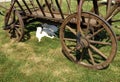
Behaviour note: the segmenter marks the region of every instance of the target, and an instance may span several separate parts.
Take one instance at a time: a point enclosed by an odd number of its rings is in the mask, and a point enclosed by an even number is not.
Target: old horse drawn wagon
[[[82,65],[89,68],[96,69],[102,69],[107,67],[111,62],[114,58],[116,54],[117,50],[117,43],[116,36],[112,29],[110,25],[103,17],[99,16],[97,10],[96,11],[97,5],[97,1],[95,0],[91,0],[95,13],[89,11],[89,12],[84,11],[83,6],[86,1],[84,0],[12,0],[11,3],[10,7],[5,15],[4,26],[4,30],[6,30],[8,34],[9,34],[11,39],[17,39],[15,40],[20,41],[24,38],[24,34],[25,24],[29,19],[39,19],[39,21],[46,20],[46,21],[50,21],[61,24],[60,25],[60,32],[59,32],[61,44],[62,46],[62,51],[65,56],[66,57],[70,60],[78,64],[78,65]]]

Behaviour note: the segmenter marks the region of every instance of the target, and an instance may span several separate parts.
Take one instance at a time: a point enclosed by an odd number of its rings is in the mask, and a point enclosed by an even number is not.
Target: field
[[[68,60],[63,54],[61,50],[61,46],[59,37],[53,38],[55,39],[43,38],[41,42],[38,42],[37,38],[35,36],[35,29],[36,31],[35,24],[37,23],[32,23],[28,25],[29,29],[28,29],[30,38],[27,40],[23,42],[14,42],[8,37],[7,33],[3,30],[2,26],[4,25],[4,16],[0,15],[0,82],[119,82],[120,80],[120,41],[118,41],[118,51],[114,60],[110,65],[108,68],[101,70],[94,70],[90,69],[80,66]],[[116,26],[120,26],[119,22]]]

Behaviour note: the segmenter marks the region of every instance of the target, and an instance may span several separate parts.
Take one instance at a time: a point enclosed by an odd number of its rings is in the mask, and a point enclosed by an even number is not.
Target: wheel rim
[[[94,69],[102,69],[108,66],[108,65],[114,58],[116,54],[117,48],[117,44],[115,36],[107,22],[106,22],[102,19],[95,15],[91,13],[85,12],[83,12],[81,21],[82,20],[81,24],[82,30],[84,34],[85,35],[81,37],[81,44],[79,45],[77,45],[76,35],[77,33],[76,24],[75,26],[76,18],[76,14],[71,15],[65,19],[65,20],[61,26],[60,29],[60,38],[62,46],[62,50],[63,50],[65,56],[72,61],[80,65],[86,66],[86,67]],[[80,47],[78,50],[76,46],[78,46]],[[73,25],[71,24],[73,22],[74,23]],[[71,23],[69,22],[71,21]],[[103,34],[104,33],[106,34]]]
[[[8,30],[6,30],[10,38],[15,41],[21,41],[23,37],[24,33],[24,25],[23,20],[21,16],[18,11],[13,11],[11,15],[7,25],[4,25],[10,27]],[[6,18],[7,18],[7,17],[6,16]]]

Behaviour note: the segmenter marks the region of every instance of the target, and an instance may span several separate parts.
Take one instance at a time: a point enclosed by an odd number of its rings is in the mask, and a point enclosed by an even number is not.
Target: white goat
[[[55,26],[53,25],[49,25],[45,24],[50,27],[46,27],[44,24],[42,29],[42,27],[37,27],[36,36],[37,37],[39,42],[40,42],[42,37],[54,38],[56,36],[55,32],[59,31],[57,30],[59,29]]]

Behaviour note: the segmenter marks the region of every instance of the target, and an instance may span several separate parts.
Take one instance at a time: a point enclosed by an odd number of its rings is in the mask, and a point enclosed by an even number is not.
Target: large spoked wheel
[[[78,38],[77,29],[77,23],[76,25],[77,18],[77,14],[73,14],[67,17],[62,24],[60,28],[60,38],[62,46],[62,50],[65,56],[72,61],[80,65],[82,65],[89,68],[96,69],[101,69],[106,68],[109,64],[114,58],[116,54],[117,48],[117,44],[116,37],[112,30],[111,29],[109,24],[102,19],[96,15],[91,13],[86,12],[82,12],[81,22],[82,34],[83,32],[82,36],[79,36],[80,40],[80,42],[76,42],[78,41],[77,36]]]
[[[6,30],[10,38],[14,40],[15,41],[21,41],[23,37],[24,33],[24,25],[23,20],[19,12],[20,11],[13,11],[10,16],[9,19],[9,20],[5,26],[6,26],[7,30]],[[5,18],[6,19],[8,18],[8,13]],[[10,14],[10,13],[9,12],[9,14]],[[6,20],[5,20],[5,21],[6,21]]]

